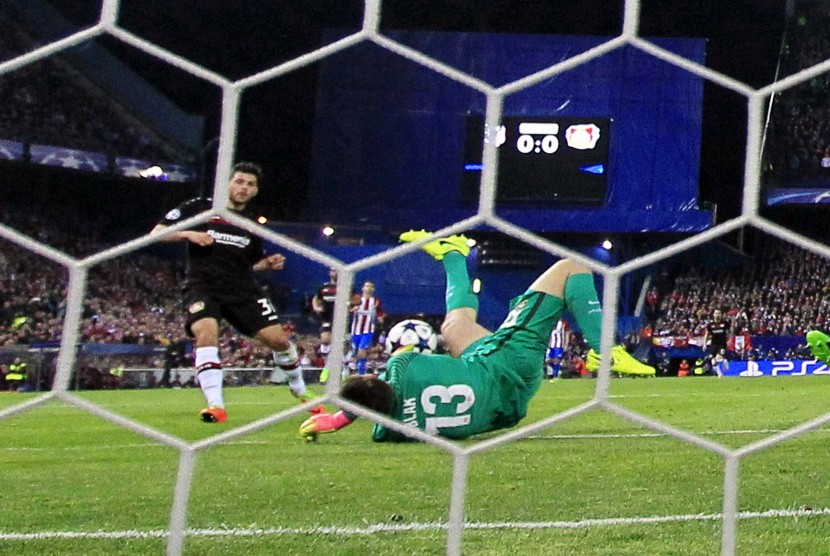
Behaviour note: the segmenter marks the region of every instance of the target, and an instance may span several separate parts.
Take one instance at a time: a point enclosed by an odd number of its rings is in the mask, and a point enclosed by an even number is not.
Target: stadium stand
[[[128,373],[115,376],[109,370],[126,368],[165,369],[169,350],[177,348],[180,352],[172,367],[191,367],[190,340],[184,337],[183,317],[178,292],[183,269],[180,260],[153,248],[146,251],[107,261],[91,269],[81,326],[81,341],[85,344],[112,346],[80,357],[75,385],[82,389],[151,387],[156,373]],[[0,364],[6,364],[21,353],[27,353],[32,367],[32,388],[48,389],[55,357],[42,358],[44,349],[55,352],[62,338],[68,276],[65,268],[48,261],[11,242],[0,240]],[[4,224],[75,256],[85,256],[111,246],[111,230],[93,227],[80,206],[30,205],[31,200],[11,199],[0,211]],[[228,328],[223,328],[220,344],[223,360],[229,368],[268,369],[270,355],[258,345]],[[319,336],[299,330],[295,339],[310,355],[318,352]],[[262,374],[229,373],[230,386],[266,380]],[[323,362],[316,358],[308,362],[310,367],[321,367]],[[147,346],[146,350],[130,350],[130,346]],[[62,232],[67,229],[77,230],[71,236]],[[28,211],[16,205],[23,202]],[[119,350],[133,355],[119,355]]]
[[[810,329],[824,327],[830,314],[830,303],[827,298],[829,289],[824,278],[830,269],[830,264],[826,259],[773,238],[767,238],[757,256],[734,268],[712,268],[682,263],[672,268],[656,282],[654,293],[659,300],[648,324],[656,338],[670,338],[674,346],[700,345],[706,327],[715,309],[721,310],[730,323],[729,337],[744,334],[751,336],[802,336]],[[764,358],[768,355],[750,350],[743,354],[743,358]]]
[[[28,65],[5,76],[0,82],[0,102],[4,107],[0,119],[0,139],[56,146],[103,153],[111,158],[117,156],[147,160],[192,161],[193,155],[173,145],[142,123],[112,97],[107,95],[60,56],[55,56],[46,60]],[[12,21],[0,15],[0,59],[10,59],[40,46],[37,41],[23,33]]]
[[[688,265],[674,270],[672,290],[661,292],[662,300],[649,326],[655,336],[698,338],[713,308],[720,308],[731,318],[733,335],[744,331],[753,335],[798,335],[825,322],[828,310],[817,290],[816,279],[804,270],[815,268],[814,276],[826,275],[826,263],[817,257],[795,252],[784,244],[771,251],[781,258],[773,263],[768,254],[749,271],[711,271]],[[138,124],[113,101],[58,56],[18,69],[0,83],[0,99],[9,109],[0,114],[0,137],[27,142],[41,142],[140,158],[167,158],[183,155]],[[90,342],[165,345],[179,338],[182,329],[175,295],[161,295],[157,292],[175,292],[179,269],[152,255],[139,255],[129,259],[110,261],[92,271],[83,339]],[[32,259],[20,247],[3,243],[0,248],[4,270],[0,334],[0,345],[60,342],[65,270]],[[770,136],[775,168],[810,176],[829,170],[820,164],[830,144],[826,122],[830,107],[826,99],[827,81],[823,75],[802,86],[795,88],[774,105]],[[792,19],[782,60],[783,72],[790,75],[830,56],[830,9],[808,5],[801,17]],[[106,246],[97,238],[75,239],[67,246],[66,235],[35,222],[18,222],[17,228],[62,249],[73,254],[93,253]],[[0,17],[0,59],[9,59],[38,45],[4,18]],[[262,357],[250,343],[229,332],[223,337],[224,349],[237,366],[263,365]],[[481,264],[515,265],[523,262],[493,250]],[[85,220],[63,213],[63,228],[80,229]],[[26,264],[26,274],[35,279],[15,280]],[[578,356],[583,346],[575,340],[572,355]],[[7,213],[2,221],[13,224],[15,215]],[[782,274],[780,260],[790,261]]]
[[[828,124],[830,113],[830,103],[827,93],[830,88],[830,81],[827,74],[822,74],[781,94],[775,96],[767,136],[766,158],[769,168],[776,177],[794,179],[805,178],[830,177],[830,128]],[[830,8],[820,3],[799,3],[798,8],[799,16],[789,19],[780,62],[780,77],[785,77],[817,64],[830,57]]]
[[[824,327],[830,315],[829,288],[823,279],[830,270],[830,261],[773,238],[766,238],[756,257],[745,257],[740,265],[710,266],[684,261],[657,269],[647,302],[645,336],[640,329],[621,339],[634,348],[641,340],[671,338],[672,347],[698,346],[713,311],[720,308],[730,321],[729,335],[747,334],[751,336],[802,336],[808,329]],[[113,259],[92,268],[82,324],[82,342],[166,347],[184,341],[182,317],[177,293],[182,271],[181,261],[151,249],[130,256]],[[0,346],[57,345],[61,339],[67,281],[66,269],[47,261],[10,242],[0,240]],[[17,210],[12,200],[3,210],[3,222],[30,236],[78,257],[100,251],[110,244],[102,239],[112,232],[93,228],[79,207],[39,206],[37,210]],[[253,343],[226,328],[221,341],[223,357],[233,367],[268,367],[267,355]],[[298,339],[309,355],[318,351],[319,337],[300,326]],[[566,363],[585,354],[586,348],[577,332],[571,342]],[[164,367],[163,348],[140,365],[158,368]],[[739,355],[743,358],[766,358],[769,354],[751,350]],[[68,229],[83,231],[70,236],[61,231]],[[482,265],[491,264],[489,257],[482,257]],[[101,366],[118,366],[107,359]]]

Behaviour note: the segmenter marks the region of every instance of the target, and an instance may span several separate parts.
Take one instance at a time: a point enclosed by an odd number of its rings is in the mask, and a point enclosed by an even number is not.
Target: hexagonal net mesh
[[[245,89],[294,71],[365,40],[485,94],[487,101],[486,120],[492,130],[500,119],[504,98],[623,46],[634,47],[746,97],[748,102],[747,153],[742,216],[659,251],[611,268],[547,241],[498,217],[494,211],[494,195],[497,172],[493,142],[486,146],[479,204],[476,215],[435,232],[442,234],[458,233],[485,224],[507,235],[551,253],[573,257],[604,277],[603,352],[612,345],[620,276],[748,225],[825,256],[830,256],[827,248],[762,218],[758,213],[760,181],[760,149],[766,99],[772,94],[812,78],[810,69],[770,86],[758,90],[674,54],[638,37],[639,0],[626,1],[623,34],[593,49],[498,88],[387,38],[379,32],[381,0],[366,0],[363,28],[353,35],[245,79],[232,81],[163,49],[117,26],[119,0],[105,0],[97,25],[0,64],[0,76],[105,33],[221,88],[223,97],[219,151],[213,199],[225,199],[235,148],[240,98]],[[298,414],[299,410],[291,410],[196,443],[188,443],[80,399],[67,391],[74,362],[88,269],[98,263],[128,253],[157,241],[149,235],[83,259],[73,258],[0,225],[0,236],[68,268],[70,275],[67,310],[55,381],[51,393],[0,411],[0,418],[24,412],[55,397],[111,422],[180,450],[179,467],[168,532],[167,554],[182,554],[189,495],[197,451],[233,439]],[[827,423],[830,413],[736,451],[616,405],[609,398],[609,371],[606,359],[600,371],[593,399],[573,409],[491,439],[464,447],[429,435],[415,433],[416,437],[448,451],[454,459],[447,540],[447,554],[460,554],[465,511],[469,456],[506,444],[581,413],[598,408],[719,455],[724,461],[724,494],[722,518],[722,555],[735,553],[739,464],[742,458]],[[342,299],[338,297],[333,330],[345,330],[347,299],[356,271],[384,263],[414,250],[403,246],[347,265],[287,238],[252,225],[250,230],[279,245],[318,262],[340,269]],[[388,424],[337,397],[338,377],[328,384],[325,401],[336,402],[379,423]],[[237,221],[218,203],[212,210]],[[339,368],[341,354],[334,353],[333,368]],[[344,338],[335,336],[334,346]]]

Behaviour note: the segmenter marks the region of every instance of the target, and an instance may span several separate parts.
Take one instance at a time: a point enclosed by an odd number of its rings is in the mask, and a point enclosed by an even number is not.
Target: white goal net
[[[495,212],[496,156],[492,141],[485,146],[480,198],[475,215],[435,232],[442,234],[462,233],[484,225],[553,255],[568,256],[586,265],[604,278],[603,352],[611,351],[622,276],[749,225],[828,258],[830,251],[821,244],[800,236],[760,216],[761,143],[768,100],[773,95],[804,82],[825,70],[828,62],[762,88],[755,88],[672,53],[639,36],[640,1],[626,0],[622,33],[599,46],[510,83],[497,87],[384,36],[380,29],[382,0],[366,0],[362,29],[338,41],[243,79],[231,80],[152,43],[118,26],[119,0],[104,0],[98,24],[0,64],[1,76],[105,34],[115,38],[222,89],[221,131],[213,199],[226,199],[229,174],[235,155],[241,97],[247,89],[281,77],[366,41],[469,87],[486,97],[486,121],[493,130],[501,118],[505,98],[619,48],[633,47],[746,98],[748,121],[742,212],[739,217],[648,255],[611,267],[548,241],[504,219]],[[179,463],[167,539],[167,554],[176,555],[183,553],[194,463],[198,452],[302,414],[300,406],[199,442],[189,443],[102,408],[70,392],[70,384],[89,269],[101,262],[136,251],[159,240],[147,235],[85,258],[75,258],[16,232],[7,226],[0,226],[0,236],[69,269],[68,304],[53,390],[0,411],[0,419],[26,412],[55,398],[179,451]],[[830,413],[735,450],[616,404],[610,395],[609,360],[604,359],[592,399],[572,409],[484,441],[463,446],[415,431],[411,434],[446,451],[453,458],[452,487],[448,503],[447,554],[461,555],[470,460],[473,456],[501,446],[588,411],[601,410],[718,455],[723,461],[722,554],[729,555],[736,553],[739,476],[742,459],[830,422]],[[418,250],[418,245],[400,245],[381,254],[348,264],[281,235],[236,218],[218,201],[212,210],[279,246],[340,271],[333,331],[345,331],[349,293],[357,273]],[[338,398],[339,377],[334,375],[327,387],[324,401],[335,403],[369,419],[403,431],[401,425],[369,413]],[[208,219],[209,213],[170,228],[174,231]],[[345,338],[342,332],[336,332],[332,345],[340,345]],[[339,368],[341,355],[334,350],[332,368]]]

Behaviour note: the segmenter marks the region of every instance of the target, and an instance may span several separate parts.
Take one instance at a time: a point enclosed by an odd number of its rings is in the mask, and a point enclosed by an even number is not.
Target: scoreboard
[[[505,116],[496,130],[488,130],[482,115],[469,115],[466,120],[465,147],[461,191],[461,200],[472,201],[477,200],[480,187],[484,141],[495,141],[498,159],[497,201],[512,202],[531,202],[539,204],[575,204],[602,205],[606,198],[611,119],[600,117],[573,117]]]

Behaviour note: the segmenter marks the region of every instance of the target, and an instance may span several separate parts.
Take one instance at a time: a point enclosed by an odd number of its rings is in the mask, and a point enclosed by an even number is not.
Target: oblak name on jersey
[[[418,428],[417,415],[417,410],[416,397],[403,399],[402,422],[403,424],[412,428]]]

